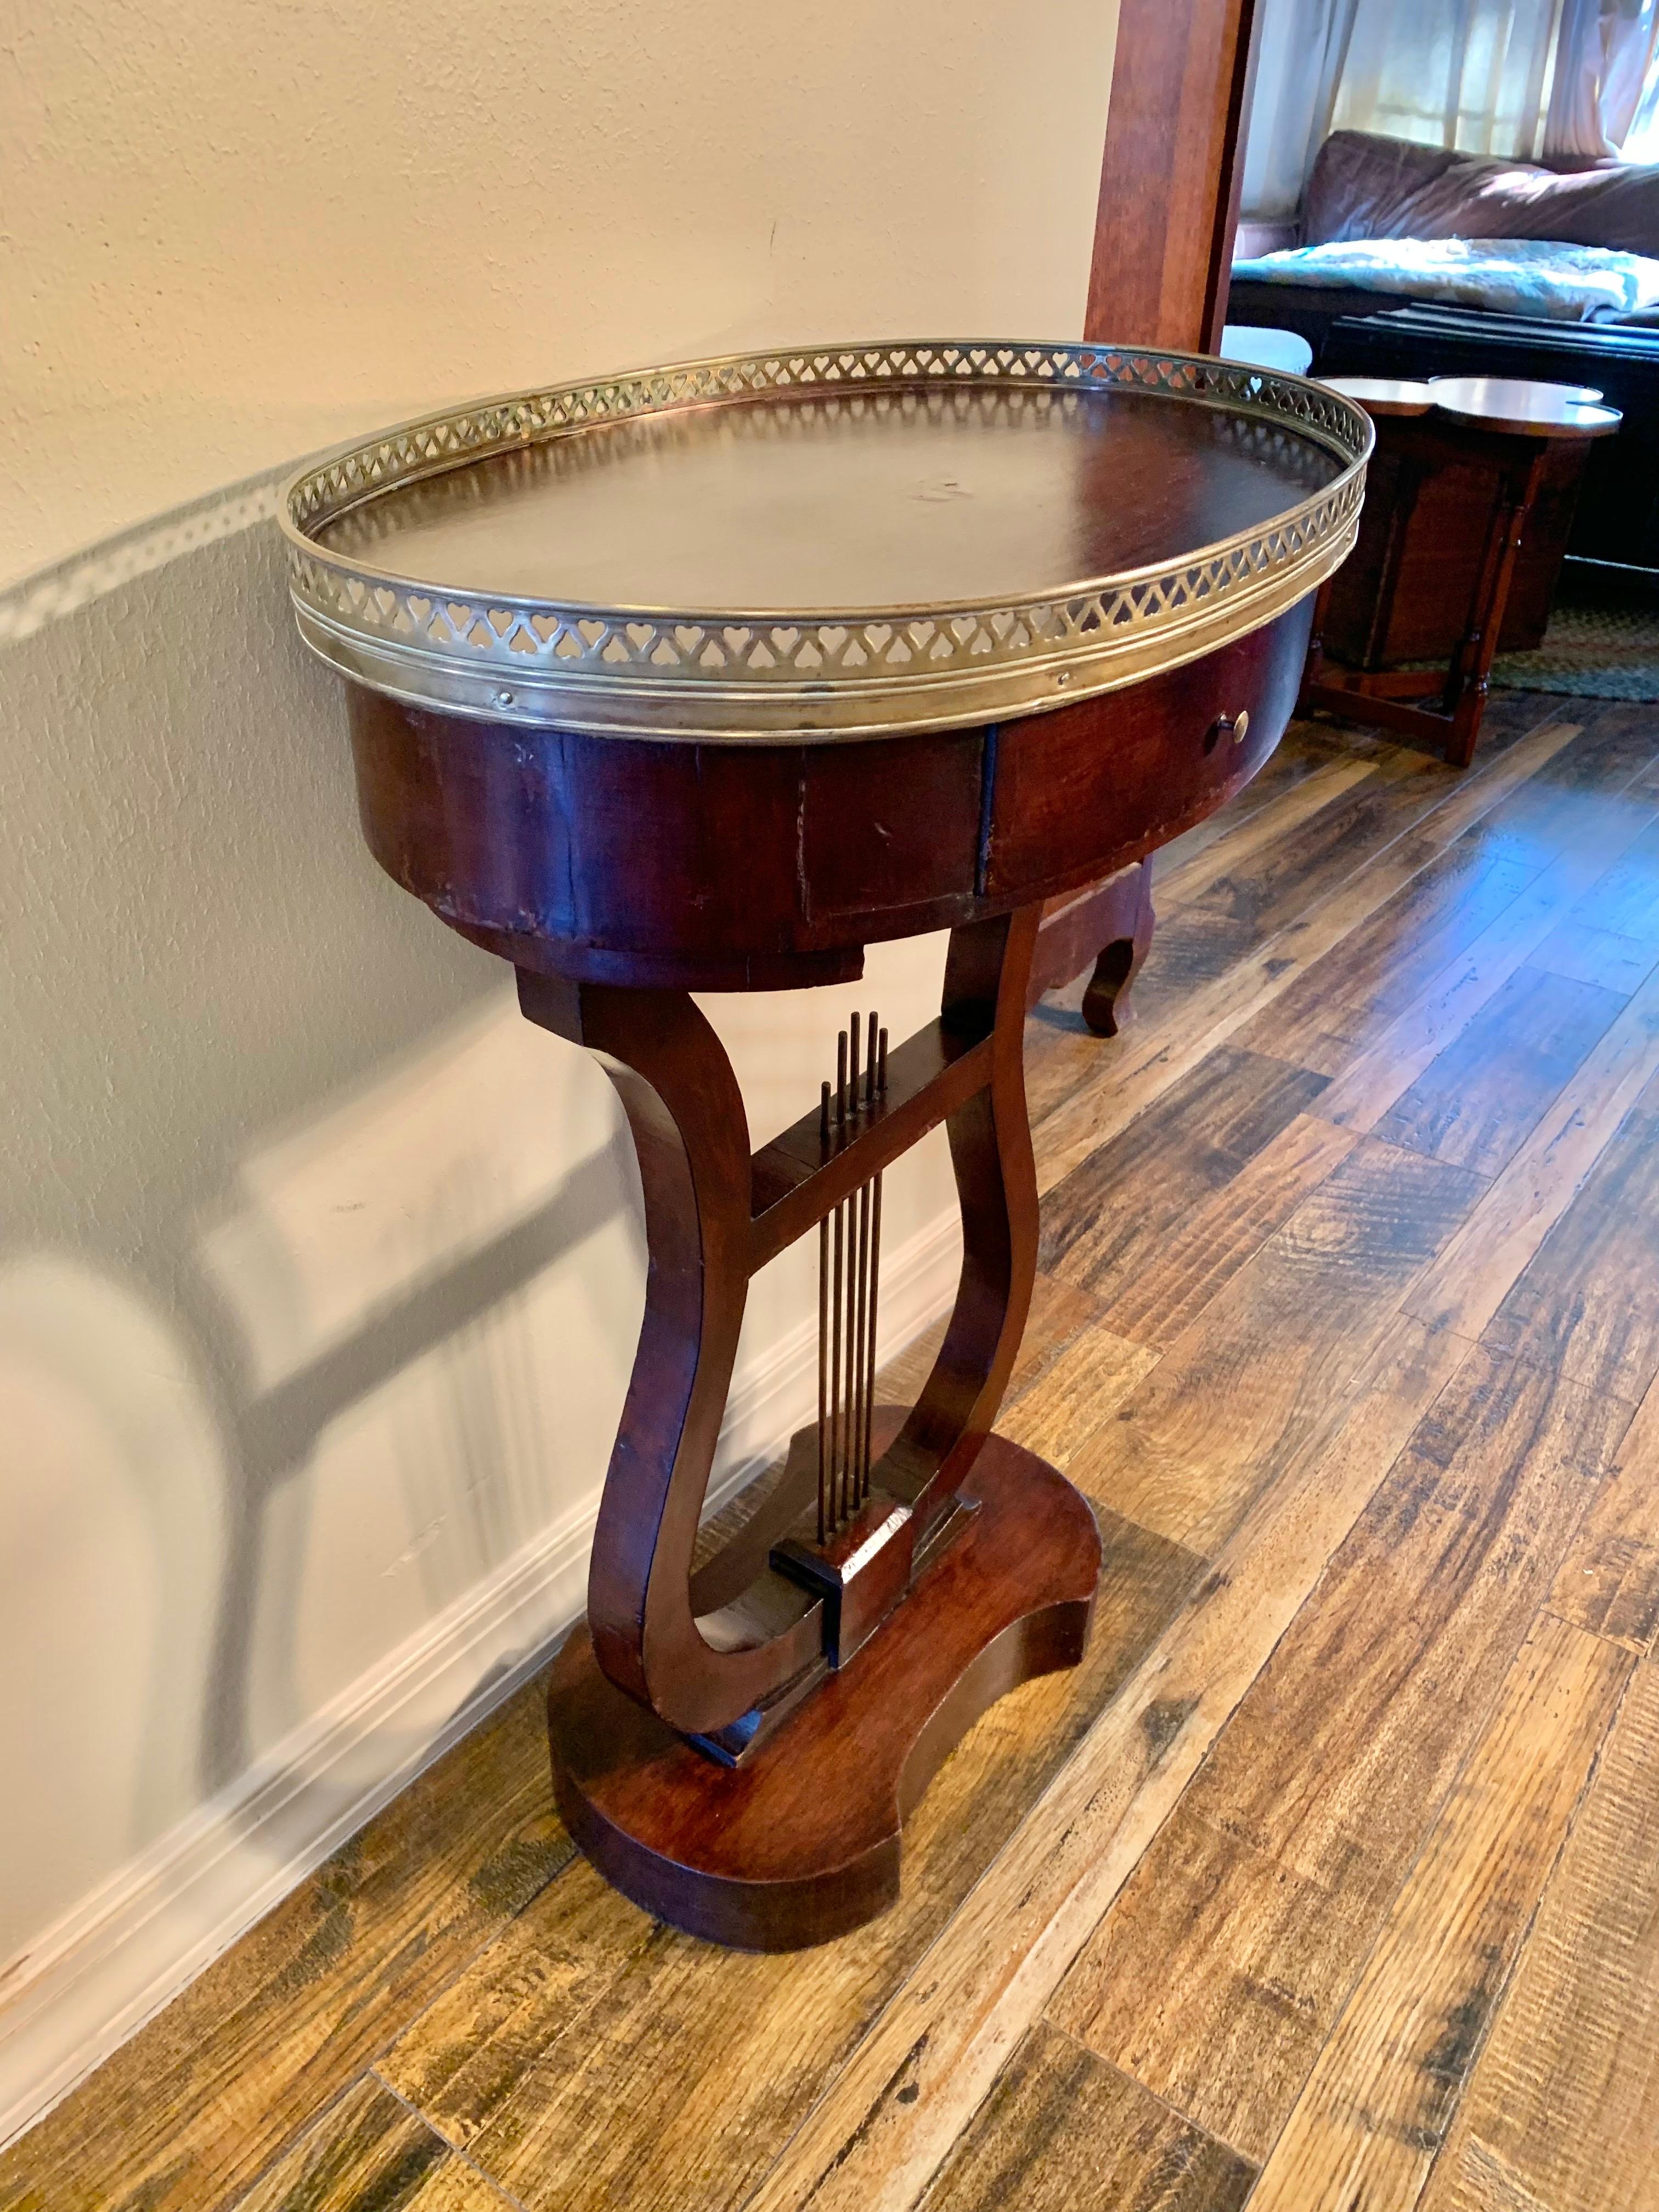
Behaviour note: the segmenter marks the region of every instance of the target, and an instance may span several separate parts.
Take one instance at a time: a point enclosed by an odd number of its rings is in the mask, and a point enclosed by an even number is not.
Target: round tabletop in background
[[[1609,434],[1621,425],[1620,411],[1600,404],[1599,389],[1524,380],[1468,377],[1439,377],[1420,380],[1340,376],[1327,380],[1329,386],[1364,408],[1374,418],[1420,416],[1433,411],[1472,428],[1538,438],[1591,438]]]

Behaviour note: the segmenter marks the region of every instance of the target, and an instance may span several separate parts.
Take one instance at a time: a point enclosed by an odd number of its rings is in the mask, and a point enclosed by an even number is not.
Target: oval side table
[[[1361,411],[1317,386],[1241,366],[1101,346],[923,342],[748,356],[521,394],[402,427],[304,470],[283,496],[294,601],[304,637],[344,678],[362,827],[375,859],[450,927],[514,964],[526,1017],[598,1054],[617,1087],[639,1152],[649,1250],[645,1318],[592,1547],[587,1619],[552,1667],[549,1706],[556,1797],[577,1843],[611,1880],[652,1912],[715,1941],[771,1950],[823,1941],[869,1918],[897,1894],[902,1818],[968,1724],[1008,1687],[1081,1656],[1099,1567],[1091,1509],[1054,1468],[992,1432],[1033,1286],[1038,1212],[1021,1056],[1030,994],[1081,963],[1078,902],[1236,793],[1274,748],[1296,700],[1316,588],[1352,544],[1371,433]],[[902,1042],[854,1022],[815,1111],[756,1146],[732,1067],[692,994],[852,981],[869,942],[950,931],[939,1016]],[[781,1480],[724,1549],[698,1563],[699,1522],[750,1280],[798,1238],[817,1240],[819,1417],[794,1437]],[[944,1342],[914,1407],[876,1402],[883,1171],[941,1122],[949,1133],[965,1251]]]

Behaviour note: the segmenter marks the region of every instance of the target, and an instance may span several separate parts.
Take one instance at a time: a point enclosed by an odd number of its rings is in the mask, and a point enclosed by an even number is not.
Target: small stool
[[[1324,708],[1358,721],[1443,744],[1450,763],[1467,767],[1474,756],[1518,551],[1547,459],[1567,441],[1587,441],[1617,431],[1622,417],[1590,389],[1513,380],[1438,378],[1423,382],[1340,377],[1328,382],[1371,415],[1378,434],[1371,483],[1392,481],[1392,495],[1366,505],[1356,551],[1318,594],[1300,708]],[[1367,649],[1355,657],[1374,659],[1379,632],[1408,601],[1440,599],[1461,575],[1468,592],[1468,615],[1446,670],[1339,666],[1327,659],[1324,641],[1334,590],[1366,588]],[[1448,542],[1445,518],[1434,533],[1411,527],[1421,494],[1437,478],[1473,468],[1491,485],[1490,498],[1451,510],[1468,527],[1470,540]]]

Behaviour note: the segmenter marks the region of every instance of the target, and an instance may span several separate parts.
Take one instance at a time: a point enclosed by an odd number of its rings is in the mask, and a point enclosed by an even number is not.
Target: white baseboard
[[[269,1756],[136,1856],[0,1972],[0,2146],[33,2124],[412,1779],[535,1673],[582,1611],[597,1498],[538,1537],[291,1734]],[[734,1380],[709,1500],[716,1509],[770,1462],[792,1432],[817,1413],[815,1316],[758,1357]],[[880,1331],[883,1358],[899,1351],[948,1307],[957,1285],[960,1224],[951,1213],[884,1257]]]

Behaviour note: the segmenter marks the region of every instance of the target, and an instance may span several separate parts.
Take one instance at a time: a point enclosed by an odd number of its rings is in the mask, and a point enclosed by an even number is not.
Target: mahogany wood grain
[[[1032,1005],[1046,992],[1068,982],[1087,965],[1093,969],[1079,1008],[1086,1025],[1097,1036],[1113,1037],[1133,1016],[1130,1000],[1133,981],[1148,953],[1155,925],[1151,863],[1145,860],[1120,871],[1089,891],[1046,902],[1033,965],[1030,999]]]
[[[459,464],[392,483],[366,458],[375,490],[303,531],[307,544],[386,574],[568,607],[743,617],[759,609],[811,625],[812,647],[860,677],[861,706],[833,684],[790,687],[771,712],[737,716],[750,737],[769,730],[872,734],[885,726],[950,728],[972,719],[976,687],[954,686],[937,637],[907,626],[904,611],[988,609],[1072,593],[1082,580],[1180,563],[1200,547],[1274,523],[1294,486],[1331,481],[1342,464],[1284,415],[1267,438],[1261,420],[1176,405],[1134,382],[1074,378],[1070,351],[1050,357],[1060,380],[978,374],[975,358],[921,341],[882,349],[754,358],[719,374],[694,405],[696,370],[667,368],[653,404],[635,412],[639,392],[568,400],[580,419],[554,428],[544,392],[520,400],[537,429],[486,455],[459,428],[449,453]],[[641,734],[733,728],[712,696],[686,722],[656,686],[617,726]],[[876,622],[877,635],[818,638],[816,623],[835,609]],[[576,722],[591,727],[592,691],[559,688]],[[431,698],[416,666],[383,688]],[[489,690],[435,696],[488,716]],[[804,677],[814,664],[783,634],[772,641]],[[1042,679],[1000,696],[1034,702],[1054,696]],[[896,694],[877,672],[911,666]],[[560,721],[550,696],[532,720]]]
[[[948,950],[940,1021],[894,1055],[896,1111],[843,1147],[837,1142],[780,1197],[784,1167],[812,1147],[810,1136],[763,1158],[764,1212],[754,1220],[756,1182],[741,1093],[713,1030],[688,994],[571,983],[521,969],[520,1003],[531,1019],[595,1051],[612,1078],[629,1117],[641,1169],[651,1265],[641,1336],[600,1510],[590,1571],[589,1617],[597,1662],[613,1684],[688,1735],[713,1735],[754,1713],[781,1719],[783,1697],[805,1690],[822,1671],[825,1628],[820,1601],[763,1562],[756,1581],[700,1620],[694,1608],[692,1568],[701,1511],[728,1391],[750,1274],[940,1120],[946,1123],[962,1212],[965,1249],[958,1293],[943,1343],[915,1407],[873,1469],[875,1488],[908,1510],[918,1554],[988,1433],[1018,1345],[1036,1264],[1036,1202],[1020,1041],[1040,912],[1035,904],[955,930]],[[717,1560],[701,1571],[699,1589],[726,1591],[730,1567]]]
[[[1271,753],[1291,711],[1311,613],[1305,601],[1245,641],[1140,684],[999,726],[823,745],[787,740],[731,746],[606,738],[502,726],[420,709],[352,686],[349,708],[361,817],[369,847],[386,871],[465,936],[530,970],[588,982],[702,990],[787,988],[855,978],[865,944],[951,927],[1100,883],[1193,824],[1241,789]],[[1224,739],[1219,724],[1244,708],[1251,718],[1243,745]]]
[[[831,1677],[750,1759],[733,1772],[713,1765],[605,1679],[586,1630],[574,1635],[554,1667],[548,1697],[556,1793],[562,1815],[585,1853],[617,1887],[654,1915],[714,1941],[748,1949],[785,1950],[830,1940],[867,1920],[897,1898],[902,1821],[950,1750],[987,1706],[1022,1681],[1077,1663],[1083,1652],[1099,1567],[1100,1540],[1089,1505],[1047,1462],[999,1437],[977,1452],[969,1487],[977,1508],[938,1565],[858,1657]]]
[[[1244,786],[1271,754],[1292,711],[1312,616],[1311,598],[1263,630],[1160,678],[1156,685],[1114,693],[1080,707],[1003,726],[984,878],[988,895],[1005,897],[1021,885],[1050,893],[1101,876],[1106,864],[1161,846]],[[1143,823],[1140,839],[1126,851],[1110,851],[1109,823]],[[1245,715],[1242,743],[1234,732]],[[1181,732],[1174,744],[1164,732]]]
[[[991,1060],[988,1081],[946,1124],[963,1230],[963,1271],[943,1343],[921,1395],[887,1457],[887,1487],[912,1504],[924,1526],[966,1475],[991,1428],[1017,1354],[1030,1299],[1038,1235],[1037,1192],[1024,1084],[1023,1038],[1028,981],[1040,914],[1028,906],[1004,924],[953,933],[947,955],[942,1015],[949,1025],[965,1029],[988,1024]]]
[[[719,1729],[810,1668],[822,1647],[817,1607],[801,1590],[769,1577],[764,1594],[776,1614],[763,1631],[744,1615],[700,1630],[690,1607],[690,1578],[699,1518],[736,1356],[749,1276],[749,1155],[746,1113],[730,1063],[706,1018],[686,994],[571,985],[520,972],[521,1003],[528,1018],[594,1050],[611,1075],[629,1118],[641,1172],[651,1261],[641,1338],[599,1510],[589,1574],[589,1620],[600,1662],[613,1681],[688,1732]]]
[[[1218,349],[1225,308],[1243,162],[1242,118],[1247,111],[1258,12],[1255,0],[1123,0],[1119,20],[1085,326],[1085,336],[1213,353]]]
[[[989,1036],[967,1033],[940,1020],[927,1024],[889,1054],[889,1090],[876,1109],[856,1127],[832,1127],[828,1146],[822,1146],[820,1114],[816,1108],[756,1152],[751,1162],[753,1224],[752,1267],[757,1271],[817,1223],[828,1208],[840,1202],[961,1107],[988,1081],[991,1053]]]
[[[1468,624],[1485,538],[1506,454],[1502,445],[1490,445],[1437,415],[1378,417],[1378,446],[1368,478],[1368,497],[1354,553],[1333,580],[1323,632],[1327,647],[1346,664],[1370,672],[1395,667],[1402,660],[1447,659]],[[1581,470],[1586,447],[1577,456]]]

